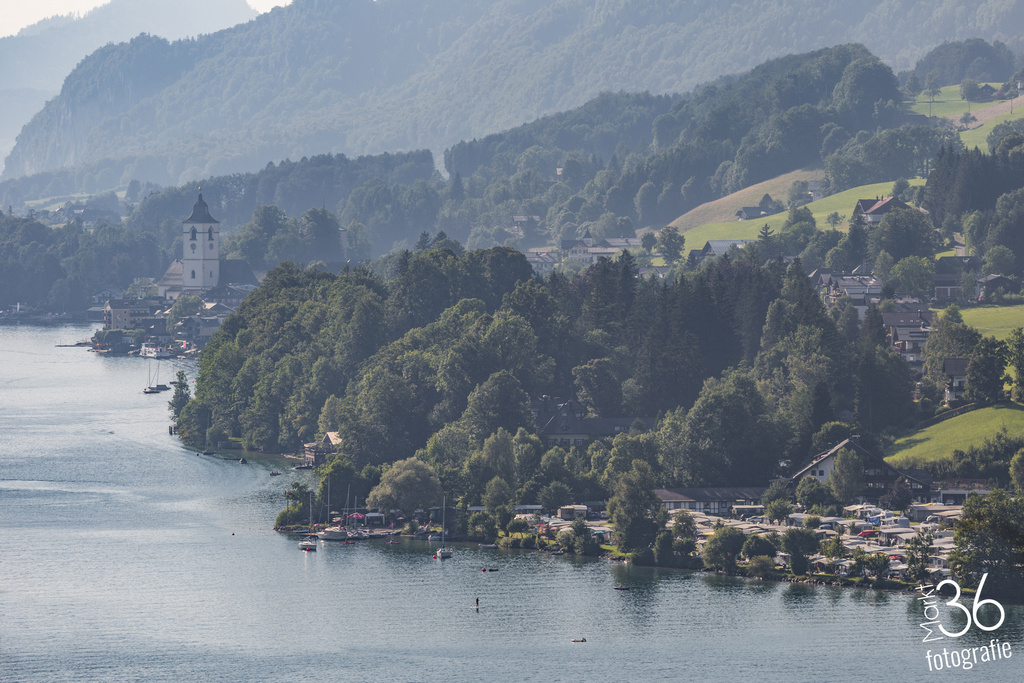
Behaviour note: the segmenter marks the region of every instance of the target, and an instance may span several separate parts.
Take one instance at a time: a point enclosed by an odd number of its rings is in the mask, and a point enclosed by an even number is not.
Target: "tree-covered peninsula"
[[[329,432],[339,432],[341,459],[355,473],[415,456],[433,467],[449,495],[478,503],[498,476],[514,499],[533,503],[542,490],[559,482],[580,499],[605,499],[636,460],[645,461],[657,485],[764,485],[783,459],[802,465],[841,414],[853,415],[865,435],[904,423],[914,415],[910,370],[886,344],[879,315],[869,315],[862,326],[849,305],[826,311],[798,261],[787,267],[767,254],[770,244],[755,244],[665,281],[640,278],[629,251],[615,261],[604,260],[575,276],[534,277],[522,253],[503,247],[464,252],[456,245],[435,247],[425,239],[418,250],[398,254],[388,281],[364,268],[336,276],[286,263],[275,269],[216,334],[204,353],[194,398],[179,415],[181,437],[196,444],[236,437],[248,448],[291,452]],[[553,449],[538,438],[530,402],[544,396],[578,399],[590,416],[628,419],[633,428],[587,445]]]

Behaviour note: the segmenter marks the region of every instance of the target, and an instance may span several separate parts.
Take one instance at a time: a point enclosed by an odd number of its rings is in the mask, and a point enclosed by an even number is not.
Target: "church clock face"
[[[194,243],[193,242],[190,246],[192,251],[195,252],[196,248],[196,244]]]

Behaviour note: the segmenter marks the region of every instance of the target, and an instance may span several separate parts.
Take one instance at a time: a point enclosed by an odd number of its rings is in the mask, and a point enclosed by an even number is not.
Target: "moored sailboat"
[[[441,545],[435,555],[437,559],[445,559],[452,558],[453,550],[445,545],[445,523],[446,501],[446,497],[443,497],[442,512],[441,539]]]

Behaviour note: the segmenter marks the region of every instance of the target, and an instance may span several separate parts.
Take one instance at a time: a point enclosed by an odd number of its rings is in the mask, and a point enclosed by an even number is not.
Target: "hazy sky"
[[[110,0],[0,0],[0,37],[16,34],[22,28],[50,16],[67,14],[72,12],[83,14],[95,7],[105,4]],[[288,5],[290,0],[247,0],[248,4],[259,12],[265,12],[276,6]],[[175,0],[164,0],[169,3]]]

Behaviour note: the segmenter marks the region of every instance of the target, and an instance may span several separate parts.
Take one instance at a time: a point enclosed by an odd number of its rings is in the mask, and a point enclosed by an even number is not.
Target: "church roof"
[[[208,206],[202,197],[201,191],[191,213],[191,215],[182,222],[185,223],[212,224],[219,224],[219,222],[212,217],[209,212]]]
[[[169,287],[176,286],[181,287],[183,284],[183,261],[180,259],[175,259],[170,265],[163,276],[158,283],[159,286]]]

